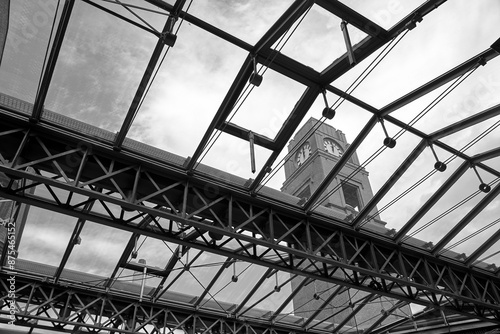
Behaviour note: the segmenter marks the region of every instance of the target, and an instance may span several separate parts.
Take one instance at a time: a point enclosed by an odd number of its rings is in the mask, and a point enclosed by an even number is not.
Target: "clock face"
[[[334,156],[341,157],[343,153],[343,151],[338,144],[337,144],[331,139],[328,138],[324,139],[324,147],[327,152],[334,155]]]
[[[311,152],[311,148],[309,143],[307,141],[297,152],[296,157],[297,165],[299,166],[310,156]]]

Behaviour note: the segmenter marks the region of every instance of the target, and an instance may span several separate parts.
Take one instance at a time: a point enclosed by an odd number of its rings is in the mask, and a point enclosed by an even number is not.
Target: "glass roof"
[[[223,314],[256,323],[264,321],[298,331],[353,333],[359,330],[377,330],[418,313],[415,304],[427,304],[426,296],[398,291],[395,295],[378,287],[384,278],[400,280],[396,274],[373,268],[363,242],[373,240],[386,247],[421,254],[498,282],[500,259],[499,189],[500,171],[500,65],[497,27],[500,10],[499,1],[404,1],[232,1],[92,0],[31,2],[15,0],[10,5],[6,43],[0,54],[0,210],[2,220],[15,218],[22,227],[18,233],[17,258],[19,272],[32,279],[115,293],[211,314]],[[0,235],[4,251],[8,242],[5,229]],[[344,258],[354,252],[356,263]],[[362,277],[353,274],[361,266]]]

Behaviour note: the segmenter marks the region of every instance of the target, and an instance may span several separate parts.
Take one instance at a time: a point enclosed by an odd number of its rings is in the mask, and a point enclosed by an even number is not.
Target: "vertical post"
[[[347,50],[348,57],[350,65],[352,66],[356,64],[356,59],[355,59],[353,51],[352,46],[347,28],[347,23],[346,21],[342,21],[341,24],[341,29],[343,33],[344,38]]]
[[[146,261],[147,260],[141,259],[140,258],[139,263],[144,265],[143,272],[142,280],[141,284],[141,288],[139,302],[142,302],[144,291],[145,281],[147,272]]]
[[[255,173],[256,169],[255,160],[254,141],[254,135],[252,131],[250,131],[249,134],[250,151],[251,165],[251,169],[252,173]]]

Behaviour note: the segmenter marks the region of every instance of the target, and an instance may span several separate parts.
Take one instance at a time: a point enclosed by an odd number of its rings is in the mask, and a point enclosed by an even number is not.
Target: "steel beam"
[[[253,46],[222,30],[190,14],[183,11],[178,12],[179,17],[188,22],[206,31],[211,34],[220,38],[240,48],[249,52],[250,52]],[[164,10],[169,13],[174,12],[173,6],[165,1],[159,0],[144,0],[147,2]]]
[[[473,265],[479,257],[492,247],[499,239],[500,241],[500,229],[495,232],[484,242],[466,259],[465,263],[468,267],[469,266]]]
[[[463,162],[460,166],[441,186],[420,208],[409,220],[395,235],[393,239],[397,244],[401,244],[402,240],[406,235],[425,214],[441,199],[443,195],[447,193],[450,188],[454,185],[467,170],[470,167],[468,162]]]
[[[247,84],[253,68],[252,64],[252,60],[250,56],[247,56],[231,86],[216,114],[213,118],[210,124],[193,155],[186,163],[185,167],[188,172],[191,172],[195,167],[199,159],[209,144],[214,130],[220,126],[225,121],[232,110]]]
[[[424,140],[422,140],[386,182],[366,205],[361,210],[358,214],[353,220],[352,225],[355,229],[359,229],[365,223],[365,219],[376,206],[378,203],[388,192],[418,157],[427,146],[427,142]]]
[[[248,141],[250,130],[244,128],[237,125],[233,123],[228,122],[224,122],[216,126],[216,130],[217,129],[231,135],[244,140]],[[253,133],[254,135],[255,144],[270,150],[274,150],[276,146],[273,140],[263,135],[257,133]]]
[[[457,225],[452,228],[444,237],[440,239],[432,249],[431,253],[435,256],[438,256],[445,246],[461,231],[490,203],[495,199],[500,192],[500,183],[489,192],[489,193],[485,195],[483,199],[459,221]]]
[[[148,87],[165,45],[165,43],[160,36],[157,42],[145,71],[143,75],[128,111],[122,124],[121,128],[117,134],[113,145],[115,150],[121,150],[123,142],[125,139],[127,134],[138,111],[138,109],[143,99]],[[171,31],[176,19],[174,16],[169,16],[163,29],[162,34],[171,33]],[[181,10],[186,0],[177,0],[173,8],[174,13]]]
[[[400,34],[403,30],[407,29],[406,25],[414,19],[415,15],[423,17],[435,9],[446,1],[440,0],[432,0],[426,2],[413,11],[406,17],[387,32],[383,37],[376,35],[375,37],[369,36],[354,46],[353,51],[358,62],[359,63],[392,39]],[[337,79],[348,71],[352,66],[350,65],[347,53],[346,53],[325,69],[321,74],[321,83],[324,87]]]
[[[339,333],[342,328],[354,317],[369,303],[378,297],[374,294],[369,294],[364,297],[362,302],[354,308],[349,316],[346,317],[338,324],[336,326],[332,331],[332,333]]]
[[[258,54],[262,50],[271,48],[274,43],[287,31],[291,28],[294,23],[315,3],[311,0],[295,0],[291,5],[271,27],[261,38],[255,45],[252,49],[251,54]]]
[[[107,13],[120,19],[130,24],[150,33],[158,37],[159,38],[161,34],[157,32],[146,26],[144,26],[138,23],[137,22],[115,12],[90,0],[81,0],[84,2]]]
[[[62,259],[60,263],[54,276],[54,281],[57,283],[64,268],[75,245],[76,240],[79,236],[85,224],[85,220],[78,219],[69,241]],[[83,210],[85,212],[90,212],[95,201],[90,201],[84,205]]]
[[[477,165],[477,163],[491,159],[500,156],[500,147],[498,147],[476,155],[472,157],[471,161]],[[480,166],[484,169],[484,164]],[[484,170],[486,170],[491,173],[491,171],[487,169]]]
[[[40,86],[35,99],[33,110],[30,120],[35,123],[39,121],[43,110],[45,101],[53,74],[66,31],[74,4],[75,0],[66,0],[63,7],[62,12],[52,46],[41,81]]]
[[[335,0],[317,0],[316,3],[321,7],[357,28],[358,29],[364,32],[368,35],[382,39],[386,39],[388,34],[386,30],[374,22],[368,19],[362,15],[339,1]]]
[[[497,105],[464,119],[443,128],[430,134],[429,137],[432,141],[445,137],[477,124],[487,120],[500,114],[500,104]]]
[[[380,115],[385,116],[421,97],[429,93],[456,78],[464,74],[483,63],[495,58],[498,54],[491,49],[487,49],[487,50],[468,60],[454,68],[416,89],[391,103],[380,109]]]

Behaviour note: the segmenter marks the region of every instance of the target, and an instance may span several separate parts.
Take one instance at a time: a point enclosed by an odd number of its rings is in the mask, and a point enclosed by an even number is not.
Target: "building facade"
[[[322,123],[318,128],[314,126],[319,123],[315,118],[310,118],[289,143],[288,152],[292,152],[292,156],[285,164],[285,173],[286,179],[281,190],[286,193],[299,197],[301,202],[305,202],[317,189],[325,177],[340,159],[349,146],[344,133],[327,124]],[[357,290],[353,293],[347,288],[321,281],[313,281],[301,289],[299,293],[293,299],[295,315],[307,318],[314,316],[317,321],[326,321],[331,322],[335,325],[343,322],[348,326],[363,328],[369,326],[380,313],[386,312],[397,302],[384,297],[371,297],[368,293]],[[345,221],[349,221],[356,216],[360,209],[369,202],[373,195],[367,171],[361,167],[357,154],[354,153],[343,168],[331,183],[322,195],[324,199],[320,204],[334,211],[334,216],[343,217]],[[381,220],[375,207],[370,214],[369,225],[382,227],[386,224]],[[409,315],[410,308],[406,307],[393,313],[386,319],[387,323],[396,320],[399,315]],[[344,279],[345,273],[339,270],[335,275],[338,279]],[[292,289],[296,290],[300,280],[292,280]],[[360,304],[364,307],[353,317],[353,312]]]

